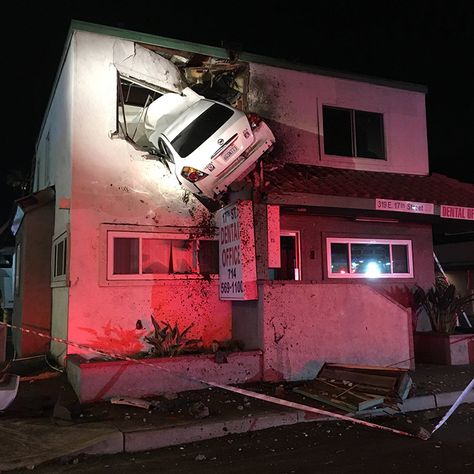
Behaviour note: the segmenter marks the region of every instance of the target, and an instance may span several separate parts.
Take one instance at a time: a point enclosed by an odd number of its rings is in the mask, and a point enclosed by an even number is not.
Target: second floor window
[[[355,157],[377,159],[385,159],[384,127],[382,114],[357,110],[323,106],[324,150],[325,154],[350,157]]]

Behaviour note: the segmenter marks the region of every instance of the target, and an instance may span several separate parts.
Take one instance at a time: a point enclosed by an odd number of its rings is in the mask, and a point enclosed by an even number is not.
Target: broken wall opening
[[[138,149],[153,155],[162,156],[162,151],[157,149],[150,139],[150,135],[158,128],[155,120],[161,120],[160,126],[162,130],[173,121],[173,112],[178,113],[177,105],[171,103],[173,98],[160,103],[161,109],[151,110],[150,105],[165,94],[174,93],[186,97],[189,105],[202,97],[223,103],[246,112],[249,77],[249,68],[247,63],[216,58],[199,54],[136,43],[132,45],[120,43],[114,50],[114,63],[117,69],[117,119],[115,136],[125,139],[131,143]]]

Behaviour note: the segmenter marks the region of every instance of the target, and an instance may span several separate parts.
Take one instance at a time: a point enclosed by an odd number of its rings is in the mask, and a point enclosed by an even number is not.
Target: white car
[[[224,193],[230,184],[249,173],[253,164],[274,145],[275,138],[268,126],[255,114],[248,114],[225,104],[198,96],[191,99],[183,97],[181,107],[176,107],[180,95],[171,93],[174,97],[165,94],[149,106],[158,112],[160,103],[173,103],[174,111],[178,110],[177,114],[167,114],[168,120],[157,119],[157,121],[146,119],[145,126],[149,140],[156,148],[172,165],[177,178],[181,185],[194,194],[216,199]],[[163,131],[163,121],[167,124]],[[158,127],[159,120],[162,125]]]

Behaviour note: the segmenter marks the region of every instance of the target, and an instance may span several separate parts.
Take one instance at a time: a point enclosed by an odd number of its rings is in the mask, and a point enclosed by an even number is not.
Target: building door
[[[300,251],[300,245],[299,232],[293,231],[281,231],[280,236],[280,258],[281,264],[280,268],[272,269],[273,276],[271,274],[272,279],[277,280],[301,280]]]

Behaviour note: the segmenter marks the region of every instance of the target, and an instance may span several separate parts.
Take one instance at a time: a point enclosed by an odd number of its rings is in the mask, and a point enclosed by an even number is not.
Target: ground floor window
[[[329,278],[402,278],[413,277],[412,245],[410,240],[398,240],[343,238],[327,238],[327,269]]]
[[[218,274],[218,240],[199,240],[190,238],[189,234],[171,234],[143,232],[107,231],[107,280],[177,278],[185,276],[204,274]]]

